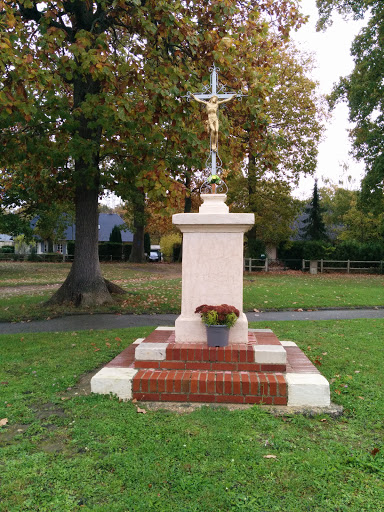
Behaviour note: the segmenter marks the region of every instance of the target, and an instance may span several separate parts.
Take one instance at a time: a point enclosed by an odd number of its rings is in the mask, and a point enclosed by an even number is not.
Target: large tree
[[[300,175],[313,173],[316,167],[317,147],[322,134],[325,116],[323,101],[316,91],[316,83],[307,76],[312,66],[311,58],[302,54],[290,44],[278,39],[275,34],[266,32],[249,62],[246,56],[249,50],[245,44],[240,55],[246,69],[248,79],[246,85],[247,97],[235,104],[229,104],[228,109],[234,117],[235,127],[234,136],[229,138],[231,150],[247,156],[246,161],[239,159],[240,165],[232,165],[228,174],[230,186],[229,199],[237,210],[241,208],[255,213],[255,227],[247,234],[248,238],[257,238],[268,244],[276,244],[287,239],[292,231],[291,226],[298,211],[298,206],[291,196],[291,190],[298,181]]]
[[[366,25],[355,38],[351,48],[351,53],[354,59],[355,67],[350,75],[341,79],[330,97],[330,101],[332,105],[338,100],[342,99],[348,101],[350,121],[355,125],[351,132],[355,157],[365,162],[366,174],[362,183],[363,198],[375,210],[380,212],[384,188],[384,84],[384,4],[382,0],[317,0],[320,16],[319,27],[324,28],[332,22],[332,14],[334,10],[344,15],[350,16],[356,19],[361,19],[367,14],[367,21]]]
[[[191,154],[201,143],[200,138],[183,128],[184,104],[180,100],[188,78],[192,87],[196,87],[196,80],[220,56],[219,45],[224,36],[242,25],[243,20],[263,18],[262,24],[273,25],[285,38],[291,28],[298,25],[301,19],[295,0],[221,1],[109,0],[97,1],[75,0],[50,2],[4,0],[0,5],[0,130],[0,166],[5,193],[19,201],[35,205],[70,199],[74,201],[76,212],[76,245],[74,262],[68,277],[51,301],[90,305],[111,301],[112,284],[103,280],[98,259],[98,197],[103,187],[120,191],[126,186],[136,186],[156,196],[162,188],[172,193],[172,183],[169,179],[169,145],[177,149],[171,155]]]

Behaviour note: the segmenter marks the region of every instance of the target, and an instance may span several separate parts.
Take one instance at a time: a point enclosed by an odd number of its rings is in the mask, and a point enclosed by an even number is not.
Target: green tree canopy
[[[340,99],[348,101],[350,121],[355,125],[351,132],[355,157],[365,162],[366,174],[362,183],[363,200],[372,208],[381,203],[384,184],[384,155],[383,148],[384,126],[384,6],[383,0],[317,0],[320,16],[319,27],[323,28],[332,22],[332,12],[336,11],[342,14],[351,16],[355,19],[360,19],[367,15],[367,24],[355,38],[351,48],[351,53],[354,59],[355,67],[349,76],[341,78],[330,97],[331,106]]]

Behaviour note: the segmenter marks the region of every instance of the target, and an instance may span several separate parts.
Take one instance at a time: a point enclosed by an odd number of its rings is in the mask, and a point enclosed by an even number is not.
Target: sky
[[[311,77],[319,82],[319,92],[325,95],[330,93],[334,84],[338,82],[339,77],[349,75],[354,67],[354,63],[350,53],[351,44],[355,36],[364,24],[362,21],[344,20],[339,15],[333,14],[333,25],[323,32],[317,32],[315,27],[318,17],[318,12],[316,6],[316,0],[301,0],[301,8],[303,13],[310,16],[308,23],[302,27],[293,35],[293,39],[300,50],[309,51],[314,55],[316,65]],[[350,155],[351,145],[348,135],[348,131],[352,126],[348,120],[348,106],[344,103],[339,103],[333,112],[327,126],[323,141],[320,145],[316,175],[319,187],[324,186],[324,180],[329,179],[337,185],[341,179],[347,187],[346,177],[350,174],[353,178],[353,183],[348,185],[348,188],[358,189],[364,172],[364,166]],[[314,178],[301,178],[299,188],[295,190],[294,195],[302,200],[311,196],[314,184]],[[348,168],[347,174],[342,168],[342,164],[347,164]]]

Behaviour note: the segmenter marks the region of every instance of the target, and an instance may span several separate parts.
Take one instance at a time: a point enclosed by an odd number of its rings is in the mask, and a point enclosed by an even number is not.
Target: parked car
[[[159,262],[160,260],[160,253],[157,251],[151,251],[149,256],[148,259],[151,262]]]

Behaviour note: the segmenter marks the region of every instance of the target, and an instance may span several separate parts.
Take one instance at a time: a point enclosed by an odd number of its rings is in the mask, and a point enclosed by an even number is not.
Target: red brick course
[[[156,401],[179,401],[229,403],[248,403],[287,404],[286,385],[281,382],[281,374],[279,379],[273,374],[241,372],[202,371],[166,370],[159,371],[149,369],[139,371],[133,379],[133,398],[140,400],[153,400],[153,396],[157,396]]]

